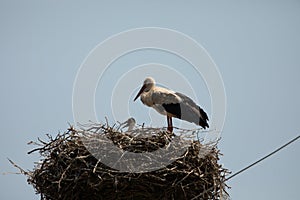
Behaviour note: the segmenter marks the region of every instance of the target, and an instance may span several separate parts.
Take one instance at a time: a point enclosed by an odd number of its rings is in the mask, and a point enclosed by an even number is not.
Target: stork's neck
[[[151,106],[155,104],[154,103],[152,99],[153,88],[150,89],[150,90],[146,92],[145,90],[141,95],[141,100],[143,103],[144,104],[150,107],[153,107]]]

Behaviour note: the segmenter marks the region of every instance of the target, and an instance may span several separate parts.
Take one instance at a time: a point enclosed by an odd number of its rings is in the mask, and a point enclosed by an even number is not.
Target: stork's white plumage
[[[165,88],[155,86],[155,80],[150,77],[145,79],[142,87],[135,98],[134,101],[140,96],[143,103],[144,104],[155,109],[159,113],[167,116],[168,127],[168,131],[173,132],[172,117],[178,118],[186,121],[194,123],[204,128],[204,129],[209,127],[208,122],[208,117],[204,110],[197,105],[193,100],[186,96],[182,94]]]

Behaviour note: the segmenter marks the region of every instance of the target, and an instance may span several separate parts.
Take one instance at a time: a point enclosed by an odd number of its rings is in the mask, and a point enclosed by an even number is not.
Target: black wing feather
[[[162,104],[162,105],[167,112],[173,115],[177,118],[181,119],[181,108],[180,103],[175,103],[177,104]]]
[[[178,115],[176,115],[176,117],[190,122],[192,122],[204,128],[204,129],[209,127],[208,122],[208,117],[205,111],[199,106],[190,98],[178,92],[174,94],[178,95],[182,100],[182,101],[183,102],[178,105],[172,105],[171,108],[175,107],[177,108],[172,110],[175,110],[177,114],[180,110],[180,116],[181,117],[177,117]],[[167,112],[169,111],[165,108],[167,111]]]

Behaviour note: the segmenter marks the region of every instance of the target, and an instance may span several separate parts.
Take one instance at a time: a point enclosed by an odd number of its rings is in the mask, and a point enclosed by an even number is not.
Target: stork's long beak
[[[137,98],[142,94],[146,87],[144,84],[142,87],[135,98],[134,100],[135,102]]]

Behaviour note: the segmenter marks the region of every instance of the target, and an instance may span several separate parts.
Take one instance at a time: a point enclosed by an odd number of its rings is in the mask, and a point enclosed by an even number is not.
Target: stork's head
[[[151,77],[147,77],[144,81],[142,88],[140,90],[134,100],[135,101],[143,92],[147,92],[151,90],[155,85],[155,80]]]

